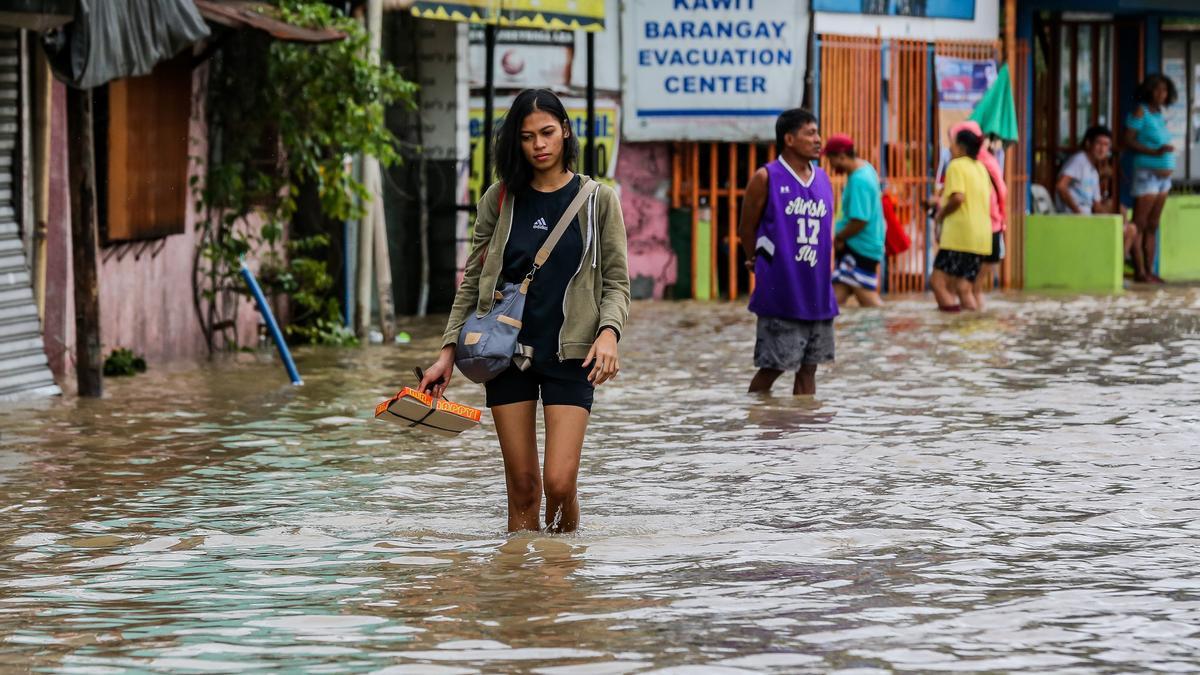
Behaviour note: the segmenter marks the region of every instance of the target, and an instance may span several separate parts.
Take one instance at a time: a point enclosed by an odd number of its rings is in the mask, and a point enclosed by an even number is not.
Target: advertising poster
[[[494,82],[498,89],[520,89],[532,87],[542,87],[560,89],[570,84],[574,51],[575,35],[568,31],[554,31],[530,29],[502,29],[497,31]],[[483,28],[473,26],[470,32],[470,87],[481,88],[485,86],[486,54]]]
[[[620,108],[614,100],[598,98],[596,104],[597,178],[611,184],[614,177],[619,143]],[[470,103],[469,124],[471,158],[469,188],[470,194],[469,203],[476,204],[481,193],[481,181],[483,162],[483,125],[484,111],[482,98],[472,98]],[[582,153],[586,145],[586,100],[582,98],[562,97],[562,101],[572,122],[573,129],[580,142],[581,154],[579,168],[582,172]],[[512,103],[512,97],[497,97],[495,104],[495,123],[499,129],[504,113]]]
[[[938,126],[942,148],[948,153],[949,147],[948,131],[951,127],[967,119],[996,76],[998,68],[995,60],[976,60],[937,56],[935,64],[935,74],[937,82],[938,110]]]
[[[673,140],[747,141],[774,140],[773,121],[780,111],[798,106],[802,103],[808,21],[807,3],[790,0],[676,0],[626,3],[623,18],[625,104],[628,118],[624,130],[626,139],[638,141]]]

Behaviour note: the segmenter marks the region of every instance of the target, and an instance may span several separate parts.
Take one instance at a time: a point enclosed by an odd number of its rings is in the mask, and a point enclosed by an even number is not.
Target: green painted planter
[[[1119,293],[1123,291],[1123,225],[1121,217],[1116,215],[1028,215],[1026,223],[1025,256],[1025,289],[1030,290],[1053,290]]]
[[[1200,196],[1187,195],[1168,197],[1160,222],[1159,261],[1158,274],[1168,281],[1200,281]]]

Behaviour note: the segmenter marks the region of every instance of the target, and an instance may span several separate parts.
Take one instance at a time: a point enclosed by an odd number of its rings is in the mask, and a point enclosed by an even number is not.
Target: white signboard
[[[495,53],[494,85],[499,89],[550,88],[561,90],[570,84],[575,38],[573,33],[565,31],[547,31],[532,29],[502,29],[498,31]],[[470,62],[470,87],[481,88],[485,85],[486,69],[486,53],[483,30],[472,27],[471,35]]]
[[[465,63],[459,57],[467,48],[467,33],[465,25],[439,21],[418,21],[417,25],[419,45],[421,101],[421,116],[424,150],[427,158],[434,160],[467,160],[467,139],[465,131],[467,120],[467,89],[465,83]]]
[[[774,118],[782,111],[802,104],[808,22],[807,3],[797,0],[640,0],[624,4],[624,96],[627,112],[624,134],[628,140],[699,140],[732,141],[774,140]]]

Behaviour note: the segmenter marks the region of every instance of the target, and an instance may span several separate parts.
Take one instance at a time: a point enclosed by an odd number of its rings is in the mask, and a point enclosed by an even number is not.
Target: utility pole
[[[584,161],[585,173],[594,179],[599,179],[597,164],[596,131],[596,120],[595,101],[596,97],[595,82],[595,32],[587,31],[585,37],[587,65],[586,70],[586,149]]]
[[[102,394],[102,366],[97,265],[96,195],[93,116],[93,98],[91,90],[67,87],[68,97],[69,168],[74,300],[76,317],[76,370],[79,396],[99,398]]]
[[[364,182],[369,194],[366,216],[359,231],[358,335],[365,336],[370,320],[370,289],[373,276],[377,288],[381,330],[385,344],[392,344],[395,336],[395,312],[383,199],[382,173],[378,158],[366,154],[363,159]],[[367,0],[368,61],[374,66],[378,66],[381,60],[382,40],[382,0]]]

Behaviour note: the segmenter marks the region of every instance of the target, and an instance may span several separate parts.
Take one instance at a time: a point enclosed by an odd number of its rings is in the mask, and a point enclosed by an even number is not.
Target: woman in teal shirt
[[[1160,74],[1148,76],[1139,86],[1136,94],[1138,105],[1126,120],[1125,147],[1132,151],[1134,171],[1132,193],[1134,200],[1133,220],[1138,230],[1140,242],[1133,247],[1134,252],[1135,280],[1140,282],[1163,283],[1162,279],[1153,273],[1156,250],[1156,235],[1161,215],[1171,184],[1171,177],[1175,164],[1174,147],[1169,143],[1170,137],[1164,115],[1165,108],[1176,101],[1177,92],[1171,80]]]

